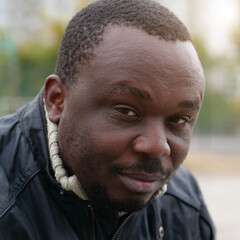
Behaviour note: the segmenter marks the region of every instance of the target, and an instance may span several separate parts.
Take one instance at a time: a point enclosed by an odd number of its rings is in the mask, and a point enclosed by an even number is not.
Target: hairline
[[[185,40],[179,39],[171,40],[167,40],[163,37],[161,35],[157,35],[151,34],[145,30],[145,29],[140,26],[141,27],[138,27],[130,22],[126,22],[116,23],[109,22],[104,28],[101,37],[102,37],[100,42],[98,44],[94,44],[92,49],[91,50],[90,55],[91,53],[91,57],[83,62],[78,62],[76,66],[75,65],[75,70],[77,70],[75,74],[76,75],[82,72],[86,71],[85,67],[88,67],[91,63],[91,62],[95,60],[95,59],[98,55],[96,53],[97,49],[100,48],[104,41],[104,37],[107,32],[107,31],[111,31],[111,28],[118,27],[134,28],[137,30],[141,31],[149,36],[155,37],[157,39],[161,41],[162,40],[163,41],[175,43],[179,41],[180,42],[188,42],[192,44],[194,46],[192,39],[183,39]],[[70,87],[78,83],[78,81],[67,81],[65,82],[62,83],[68,87]]]
[[[128,11],[126,7],[120,8],[120,13],[115,17],[112,15],[108,16],[109,13],[103,14],[103,18],[101,18],[101,10],[108,9],[108,11],[112,1],[114,6],[119,7],[122,3],[126,5],[128,1],[124,0],[119,0],[109,1],[109,5],[107,0],[98,1],[94,2],[83,9],[76,14],[69,23],[65,31],[59,52],[55,73],[62,79],[63,83],[70,85],[75,81],[74,76],[79,73],[79,69],[83,68],[94,59],[96,50],[103,40],[106,30],[110,26],[116,27],[120,26],[131,27],[142,31],[150,36],[155,36],[160,40],[164,40],[170,42],[174,42],[179,41],[184,42],[188,41],[192,42],[191,37],[185,25],[170,11],[165,7],[154,1],[149,1],[132,0],[131,6],[129,14],[134,13],[132,14],[140,13],[134,17],[128,17]],[[141,4],[143,4],[146,14],[140,11]],[[152,6],[157,8],[152,13]],[[86,16],[89,17],[89,23],[86,19]],[[139,19],[133,21],[138,15]],[[131,7],[136,4],[137,8]],[[83,40],[87,38],[87,43]],[[99,18],[99,22],[95,20]],[[94,18],[94,13],[96,14]],[[160,14],[159,16],[155,14]]]

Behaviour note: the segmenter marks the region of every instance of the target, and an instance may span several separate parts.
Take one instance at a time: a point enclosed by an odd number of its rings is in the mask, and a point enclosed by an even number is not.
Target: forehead
[[[106,67],[119,61],[118,65],[122,63],[120,67],[127,68],[126,61],[131,62],[132,67],[147,63],[147,66],[155,68],[153,62],[157,60],[157,69],[152,69],[157,71],[158,74],[160,70],[170,73],[173,67],[180,72],[183,66],[188,66],[187,70],[193,74],[203,74],[202,66],[201,65],[196,52],[191,42],[174,41],[168,41],[162,40],[155,36],[151,36],[141,30],[134,27],[116,26],[108,26],[103,35],[103,40],[94,52],[95,56],[91,62],[91,64],[98,68]]]
[[[93,85],[97,84],[102,85],[109,84],[113,84],[118,81],[125,80],[123,81],[130,80],[137,82],[142,82],[146,83],[151,87],[156,87],[156,83],[160,83],[161,87],[163,86],[167,88],[176,86],[193,86],[198,87],[203,93],[204,85],[204,75],[202,67],[197,54],[191,42],[174,41],[167,41],[157,38],[159,37],[149,35],[143,31],[134,27],[118,26],[108,26],[103,35],[103,40],[95,50],[93,59],[90,62],[85,68],[84,73],[84,77],[88,79]]]

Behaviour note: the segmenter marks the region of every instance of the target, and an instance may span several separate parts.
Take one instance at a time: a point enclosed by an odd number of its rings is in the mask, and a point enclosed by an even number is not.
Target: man
[[[214,239],[214,228],[196,181],[188,171],[180,166],[186,157],[193,129],[202,104],[204,92],[204,76],[201,64],[185,26],[171,13],[165,8],[154,2],[146,0],[102,0],[92,4],[78,13],[70,22],[63,37],[55,74],[48,77],[42,90],[35,100],[22,108],[14,115],[3,117],[0,122],[1,143],[0,158],[0,239],[72,239],[162,239],[173,240]]]

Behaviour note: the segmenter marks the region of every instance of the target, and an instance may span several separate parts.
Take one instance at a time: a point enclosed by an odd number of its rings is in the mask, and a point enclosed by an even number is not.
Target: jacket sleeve
[[[161,214],[165,231],[164,239],[185,240],[215,240],[215,228],[203,198],[203,196],[199,187],[197,181],[193,176],[186,168],[180,167],[180,168],[172,179],[168,182],[168,189],[164,196],[160,200],[161,210]]]

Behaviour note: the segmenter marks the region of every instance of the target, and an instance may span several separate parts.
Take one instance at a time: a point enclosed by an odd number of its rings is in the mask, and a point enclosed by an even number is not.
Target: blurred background
[[[240,0],[159,0],[159,2],[166,6],[178,16],[189,29],[203,65],[207,81],[205,99],[193,137],[191,148],[185,166],[193,171],[201,186],[206,201],[217,228],[218,233],[217,240],[239,240],[238,226],[240,221],[240,116]],[[60,41],[67,23],[77,11],[93,1],[87,0],[72,0],[68,1],[60,0],[43,1],[33,0],[0,0],[0,116],[11,113],[34,97],[42,87],[47,76],[54,71]]]

